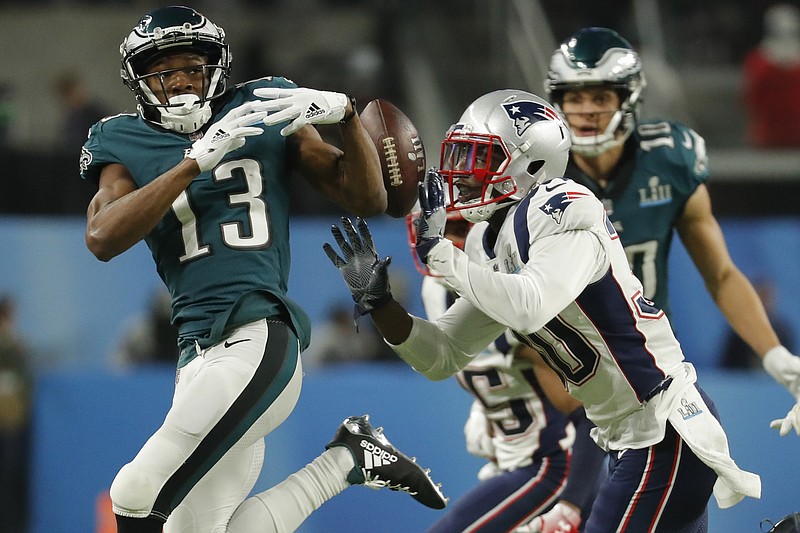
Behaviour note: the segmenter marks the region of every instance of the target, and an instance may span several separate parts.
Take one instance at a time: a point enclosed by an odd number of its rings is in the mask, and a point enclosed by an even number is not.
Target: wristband
[[[349,102],[350,100],[352,110],[350,114],[346,114],[339,122],[339,124],[346,124],[357,114],[356,101],[355,97],[349,95]]]

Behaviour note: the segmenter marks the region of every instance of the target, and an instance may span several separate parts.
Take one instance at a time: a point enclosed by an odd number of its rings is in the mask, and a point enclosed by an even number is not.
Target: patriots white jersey
[[[555,179],[540,185],[510,209],[497,233],[487,224],[474,225],[466,244],[478,238],[486,261],[474,260],[444,239],[429,252],[427,264],[461,296],[435,323],[415,317],[407,340],[393,348],[405,361],[431,379],[442,379],[465,367],[480,350],[510,326],[521,340],[538,349],[566,383],[570,394],[582,401],[588,418],[596,425],[590,435],[605,450],[641,449],[663,441],[668,420],[693,452],[719,475],[713,491],[721,508],[733,505],[745,496],[760,497],[760,477],[740,469],[730,457],[727,436],[695,387],[696,377],[693,366],[686,362],[665,314],[642,296],[642,285],[630,270],[624,250],[599,201],[586,188],[569,180]]]
[[[500,470],[511,470],[530,464],[535,457],[543,457],[569,449],[574,441],[574,429],[565,416],[561,413],[547,400],[544,392],[535,377],[533,369],[529,362],[495,351],[485,351],[479,355],[456,376],[462,387],[469,392],[480,402],[486,417],[493,427],[493,442],[496,464]]]
[[[555,408],[546,397],[535,376],[532,365],[528,360],[515,358],[513,352],[519,342],[507,330],[471,360],[469,364],[456,374],[457,382],[480,403],[480,411],[492,426],[492,442],[495,462],[500,470],[507,471],[526,466],[536,457],[543,457],[569,449],[574,441],[574,430],[566,417]],[[441,316],[455,300],[455,296],[442,278],[427,276],[423,279],[421,295],[428,319],[434,320]]]
[[[470,363],[469,354],[478,351],[509,325],[521,340],[538,350],[563,379],[570,393],[584,403],[587,415],[599,429],[596,439],[605,447],[622,448],[651,444],[662,439],[667,414],[654,415],[655,408],[646,408],[647,401],[669,383],[670,376],[685,375],[682,352],[664,313],[643,297],[641,282],[631,273],[623,247],[601,204],[587,188],[565,179],[554,179],[535,188],[525,199],[510,208],[499,232],[495,233],[486,222],[474,225],[467,240],[466,254],[445,240],[432,249],[427,264],[462,296],[432,327],[416,317],[409,340],[396,347],[399,354],[431,379],[441,379]],[[420,362],[417,348],[437,355]]]

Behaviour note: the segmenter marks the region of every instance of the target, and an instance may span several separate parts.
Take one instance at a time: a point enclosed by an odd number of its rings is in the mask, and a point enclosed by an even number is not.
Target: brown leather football
[[[405,217],[411,210],[419,198],[417,184],[423,180],[426,169],[425,149],[416,128],[409,118],[393,104],[384,99],[375,99],[368,103],[360,113],[360,120],[376,146],[381,164],[384,183],[388,198],[387,215],[397,218]]]

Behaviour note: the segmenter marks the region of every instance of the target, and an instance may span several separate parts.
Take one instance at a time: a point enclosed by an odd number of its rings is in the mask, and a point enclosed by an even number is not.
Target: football
[[[409,118],[393,104],[384,99],[375,99],[368,103],[360,114],[361,122],[376,146],[381,164],[384,184],[389,202],[385,213],[392,217],[401,218],[408,214],[418,200],[418,183],[423,180],[426,168],[425,150],[416,128]]]

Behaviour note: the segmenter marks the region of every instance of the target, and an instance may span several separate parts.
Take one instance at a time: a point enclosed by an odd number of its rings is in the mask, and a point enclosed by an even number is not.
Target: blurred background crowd
[[[301,85],[338,90],[356,95],[362,107],[375,96],[392,100],[414,119],[432,155],[452,119],[477,95],[501,87],[524,87],[540,93],[549,57],[556,45],[582,25],[600,25],[616,29],[640,51],[649,83],[644,96],[643,116],[665,116],[685,122],[704,136],[712,154],[716,208],[723,214],[793,212],[797,205],[786,198],[798,161],[795,153],[779,153],[765,161],[754,148],[790,150],[800,145],[797,123],[800,95],[800,22],[795,4],[786,3],[766,17],[770,2],[662,0],[583,2],[579,0],[502,1],[456,0],[429,2],[422,0],[240,0],[221,3],[203,1],[192,4],[226,28],[234,55],[233,82],[273,74],[287,76]],[[16,185],[0,198],[0,211],[7,213],[83,214],[91,189],[75,177],[78,148],[87,126],[104,113],[134,112],[132,96],[119,80],[118,44],[140,14],[158,5],[146,2],[54,0],[0,1],[4,30],[0,36],[1,49],[9,51],[0,74],[0,140],[6,174]],[[332,207],[298,186],[295,212],[316,215]],[[772,199],[766,206],[736,198],[752,182],[765,186]],[[767,193],[750,188],[747,196]],[[757,57],[763,44],[770,49]],[[35,192],[45,187],[51,194]]]
[[[712,175],[708,183],[717,216],[723,221],[735,260],[756,280],[785,344],[794,350],[795,318],[785,311],[798,296],[793,286],[774,276],[798,246],[800,174],[800,3],[741,0],[610,0],[602,3],[579,0],[209,0],[187,2],[227,30],[233,56],[232,82],[279,74],[305,86],[353,94],[362,109],[372,98],[386,98],[405,111],[418,126],[431,165],[437,165],[440,139],[462,109],[479,95],[498,88],[517,87],[541,94],[549,58],[559,42],[583,26],[596,25],[617,29],[641,53],[647,81],[641,115],[683,121],[706,139]],[[105,115],[135,111],[134,98],[120,80],[118,46],[143,13],[166,3],[131,0],[0,0],[2,67],[0,71],[0,258],[0,427],[1,505],[0,533],[26,532],[27,504],[12,499],[28,493],[25,487],[30,413],[38,375],[58,370],[102,367],[127,370],[153,361],[174,364],[174,332],[164,311],[164,299],[142,248],[117,261],[117,270],[95,271],[81,240],[85,209],[94,189],[78,177],[78,157],[89,126]],[[302,274],[328,268],[319,248],[338,211],[298,179],[291,210],[306,221],[292,236],[307,240],[294,247],[294,284],[317,325],[316,342],[308,353],[309,371],[357,359],[383,362],[396,360],[369,328],[355,338],[345,288],[318,289]],[[725,333],[706,343],[705,364],[758,370],[761,366]],[[386,231],[396,236],[398,285],[410,300],[417,298],[417,277],[405,246],[403,221],[386,220]],[[681,304],[722,322],[713,306],[680,298],[674,314],[682,316]],[[691,347],[705,321],[689,319],[677,328]],[[745,256],[756,240],[771,241],[755,247],[761,257]],[[73,278],[85,275],[92,290]]]

